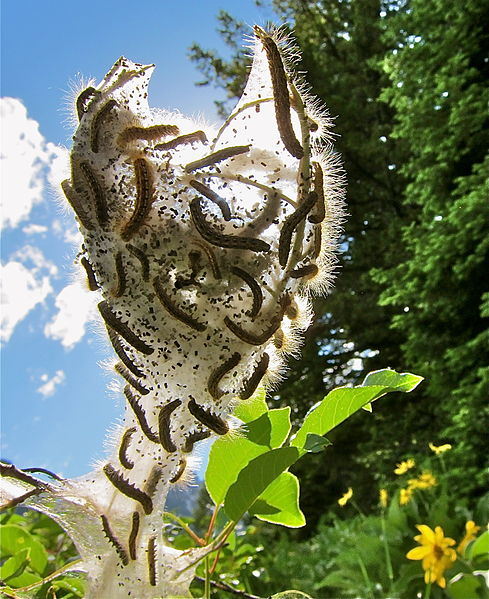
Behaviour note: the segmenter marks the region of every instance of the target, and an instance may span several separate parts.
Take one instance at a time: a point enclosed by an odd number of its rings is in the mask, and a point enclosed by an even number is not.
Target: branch
[[[238,590],[224,583],[220,582],[210,581],[210,585],[218,589],[227,591],[239,597],[246,599],[264,599],[252,594],[246,593],[248,592]],[[200,582],[205,583],[204,578],[197,576],[194,579]]]

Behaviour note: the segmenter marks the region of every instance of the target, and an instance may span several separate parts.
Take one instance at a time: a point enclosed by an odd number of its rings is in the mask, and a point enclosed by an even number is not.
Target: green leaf
[[[398,391],[408,392],[414,389],[422,379],[414,375],[408,374],[399,374],[391,370],[380,370],[369,374],[361,386],[353,387],[340,387],[333,390],[320,402],[308,412],[301,427],[292,440],[290,445],[304,449],[308,433],[316,434],[321,436],[327,433],[354,413],[364,406],[377,399],[389,392]],[[375,381],[391,383],[389,385],[381,384],[371,385],[370,383]]]
[[[280,592],[270,597],[270,599],[312,599],[312,597],[300,591],[292,590],[288,590],[286,591]]]
[[[389,369],[381,369],[383,370],[374,371],[367,374],[361,386],[379,386],[389,387],[393,390],[404,392],[409,392],[415,389],[423,379],[423,377],[409,373],[397,373],[396,371]]]
[[[305,518],[299,507],[299,482],[296,476],[289,472],[282,472],[265,490],[250,508],[248,511],[260,519],[269,522],[293,528],[303,527],[306,523]]]
[[[246,438],[254,443],[265,446],[270,449],[280,447],[284,442],[288,436],[291,428],[290,417],[291,407],[271,410],[263,414],[255,420],[247,424],[246,429]]]
[[[472,574],[463,574],[453,582],[448,583],[446,591],[451,599],[460,599],[477,598],[479,595],[478,590],[481,586],[481,583],[485,583],[482,577],[475,576]]]
[[[24,571],[23,573],[18,576],[11,578],[8,582],[8,586],[12,588],[20,588],[26,586],[32,585],[42,580],[43,578],[37,574],[32,573]]]
[[[332,445],[331,441],[324,437],[313,433],[307,433],[306,441],[304,445],[304,449],[309,452],[314,453],[318,453],[324,450],[328,446]]]
[[[64,590],[68,591],[75,597],[84,597],[86,589],[84,581],[78,578],[74,578],[72,577],[68,578],[64,577],[52,582],[52,587],[57,590]]]
[[[30,559],[30,548],[27,547],[17,552],[15,555],[7,559],[0,567],[0,580],[7,582],[9,578],[20,575],[29,563]]]
[[[236,481],[232,484],[227,493],[224,502],[224,508],[227,514],[233,521],[237,522],[263,492],[278,476],[295,462],[300,456],[299,451],[293,447],[282,447],[267,452],[255,458],[240,472]]]
[[[234,416],[246,423],[254,420],[268,411],[268,407],[266,403],[266,392],[264,387],[261,387],[249,400],[243,401],[238,404],[233,413]]]
[[[34,538],[30,533],[20,526],[14,525],[5,525],[1,527],[0,542],[0,551],[3,556],[14,556],[20,551],[26,548],[30,548],[30,565],[33,570],[39,574],[43,574],[47,563],[48,558],[47,553],[43,545]]]
[[[489,531],[486,531],[478,537],[468,548],[467,553],[467,557],[470,561],[474,559],[481,555],[487,557],[489,553]]]
[[[229,488],[236,480],[240,471],[253,459],[262,454],[267,453],[267,447],[256,444],[244,438],[226,438],[224,437],[216,440],[212,446],[209,456],[209,460],[205,476],[205,482],[208,493],[216,505],[222,504]]]

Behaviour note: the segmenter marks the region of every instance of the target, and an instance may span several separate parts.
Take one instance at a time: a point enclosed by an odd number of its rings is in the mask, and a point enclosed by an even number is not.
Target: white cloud
[[[58,312],[50,322],[45,325],[44,332],[48,338],[59,340],[65,348],[70,349],[83,338],[87,323],[96,317],[96,300],[100,299],[97,294],[90,292],[84,287],[82,283],[77,281],[64,287],[58,295],[55,302]]]
[[[0,338],[2,342],[7,342],[10,338],[17,324],[24,319],[27,315],[37,304],[42,302],[52,290],[48,275],[36,278],[34,272],[28,269],[20,262],[12,260],[5,265],[1,265],[1,278],[2,282],[1,291],[1,304],[2,310],[0,332]]]
[[[52,143],[47,143],[40,132],[38,123],[27,116],[27,110],[19,99],[8,98],[0,98],[0,117],[2,121],[2,147],[0,153],[1,194],[2,202],[1,227],[17,227],[22,221],[27,219],[34,205],[43,201],[46,177],[52,186],[57,187],[62,178],[66,177],[68,160],[68,150]]]
[[[55,393],[57,386],[64,382],[65,378],[65,373],[61,370],[57,370],[54,376],[49,378],[48,374],[41,375],[40,379],[43,384],[38,387],[36,391],[40,393],[45,398],[51,396]]]
[[[28,225],[27,225],[22,228],[22,232],[27,235],[31,235],[40,234],[46,233],[48,231],[48,227],[41,225],[33,223]]]
[[[30,245],[26,245],[18,250],[10,256],[10,260],[17,260],[21,262],[25,265],[30,265],[34,275],[38,275],[41,270],[46,270],[51,277],[58,273],[58,267],[52,262],[46,259],[41,250],[37,247]]]

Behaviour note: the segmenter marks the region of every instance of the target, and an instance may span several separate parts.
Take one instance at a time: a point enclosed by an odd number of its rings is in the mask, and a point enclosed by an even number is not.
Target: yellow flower
[[[414,540],[418,542],[420,546],[412,549],[407,553],[406,558],[413,560],[422,560],[422,567],[425,572],[424,580],[426,584],[433,583],[437,583],[441,588],[445,588],[446,584],[444,576],[445,570],[449,568],[456,559],[456,551],[450,547],[456,543],[454,539],[444,536],[443,530],[440,526],[436,526],[434,531],[429,527],[425,525],[416,525],[421,534],[414,537]]]
[[[343,507],[350,500],[353,495],[353,491],[351,487],[349,487],[347,492],[338,500],[338,504]]]
[[[437,455],[438,455],[442,454],[451,449],[452,449],[452,445],[450,444],[444,444],[440,446],[436,446],[431,442],[428,444],[430,449]]]
[[[411,490],[418,489],[426,489],[437,485],[437,480],[430,471],[426,471],[421,474],[418,478],[414,479],[408,479],[408,486]]]
[[[416,465],[415,460],[413,459],[409,459],[407,460],[402,462],[396,465],[397,466],[395,470],[394,469],[394,474],[401,475],[405,473]]]
[[[466,523],[465,528],[466,530],[465,535],[458,545],[457,550],[459,554],[463,555],[464,552],[468,544],[473,540],[474,540],[477,534],[480,529],[480,526],[475,525],[475,521],[470,520]]]
[[[382,488],[379,492],[379,498],[380,504],[382,508],[386,508],[388,503],[388,493],[386,489]]]
[[[412,490],[411,488],[407,488],[405,489],[401,489],[400,491],[399,504],[402,506],[408,504],[411,498],[412,494]]]

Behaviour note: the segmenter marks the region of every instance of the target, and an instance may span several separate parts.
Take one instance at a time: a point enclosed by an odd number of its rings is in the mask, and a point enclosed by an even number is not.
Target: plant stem
[[[163,516],[167,516],[168,518],[173,520],[182,527],[182,528],[197,544],[201,546],[205,546],[206,542],[201,538],[182,520],[177,516],[173,514],[168,512],[164,512]]]
[[[374,597],[372,589],[372,584],[368,574],[368,572],[366,568],[364,563],[359,554],[357,554],[358,564],[359,562],[360,569],[364,578],[365,583],[368,590],[371,598],[374,599]]]
[[[381,519],[383,541],[386,559],[386,563],[387,571],[390,583],[389,588],[390,593],[392,593],[392,585],[394,578],[389,546],[388,544],[387,537],[386,526],[384,514],[382,512]]]
[[[427,583],[425,589],[425,593],[423,599],[428,599],[430,598],[431,588],[431,582],[429,583]]]
[[[209,556],[207,555],[204,562],[205,568],[204,592],[204,595],[205,599],[210,599],[210,589],[211,587],[210,582],[211,573],[210,575],[209,560]]]

